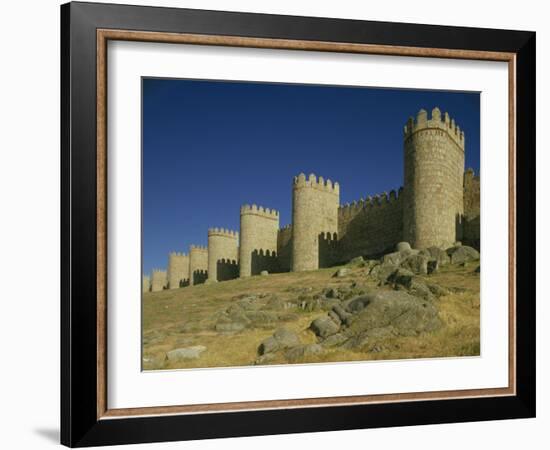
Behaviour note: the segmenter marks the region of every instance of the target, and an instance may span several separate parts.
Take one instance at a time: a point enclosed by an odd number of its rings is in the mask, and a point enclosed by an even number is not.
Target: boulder
[[[411,282],[414,277],[414,273],[407,269],[399,268],[389,277],[387,281],[394,283],[396,285],[400,285],[409,288]]]
[[[266,354],[275,352],[299,345],[300,344],[300,340],[296,333],[285,328],[280,328],[275,331],[273,335],[263,340],[260,344],[258,348],[258,354],[261,356]]]
[[[219,322],[215,325],[215,329],[217,332],[226,333],[235,333],[241,331],[246,328],[246,325],[242,323],[238,322]]]
[[[272,336],[270,336],[262,341],[259,346],[258,349],[258,353],[260,356],[278,351],[280,347],[278,341]]]
[[[361,265],[364,263],[364,259],[362,256],[358,256],[353,258],[346,264],[351,265]]]
[[[370,329],[352,336],[349,340],[347,340],[343,346],[344,348],[357,350],[366,348],[368,351],[372,351],[376,347],[380,348],[381,347],[376,345],[376,341],[397,335],[397,333],[393,326],[389,326],[379,327]]]
[[[260,273],[261,276],[265,276],[269,275],[269,272],[266,270],[262,270]]]
[[[351,271],[347,268],[341,268],[332,276],[339,278],[347,276],[350,272]]]
[[[480,255],[478,251],[471,247],[462,245],[457,247],[453,247],[447,250],[447,254],[449,255],[451,260],[451,264],[456,265],[480,259]]]
[[[166,360],[176,362],[192,359],[196,359],[200,357],[203,352],[207,349],[205,346],[200,345],[196,346],[175,349],[166,353]]]
[[[367,295],[362,295],[364,296],[357,297],[345,303],[345,309],[349,312],[353,314],[354,314],[361,311],[367,306],[370,301],[370,297]]]
[[[397,266],[401,264],[401,262],[408,258],[409,256],[418,254],[420,250],[406,249],[407,250],[398,251],[384,255],[381,260],[382,264],[387,263],[392,264]]]
[[[328,312],[328,317],[332,319],[338,326],[340,326],[342,322],[342,320],[338,314],[333,311],[335,310],[332,310]]]
[[[340,300],[338,299],[320,299],[319,302],[319,308],[323,310],[328,311],[332,309],[335,306],[340,304]]]
[[[407,242],[399,242],[396,246],[396,251],[399,252],[410,250],[411,250],[411,247],[409,243]]]
[[[308,344],[304,345],[300,345],[290,349],[285,352],[285,356],[288,361],[292,363],[297,362],[305,357],[319,354],[323,352],[323,347],[318,344]]]
[[[428,248],[421,251],[421,253],[429,257],[430,260],[434,260],[438,261],[439,266],[444,266],[450,263],[450,258],[446,251],[438,247],[433,246]]]
[[[382,284],[385,284],[390,276],[397,270],[398,266],[391,263],[387,262],[376,266],[371,269],[369,276],[377,280]]]
[[[347,341],[348,338],[343,334],[341,333],[337,333],[327,337],[324,341],[323,339],[322,345],[325,347],[332,347],[340,345]]]
[[[432,293],[433,294],[438,298],[442,296],[448,295],[450,292],[448,289],[436,284],[430,283],[426,285]]]
[[[328,316],[324,316],[316,319],[310,324],[310,328],[318,337],[325,338],[338,332],[341,326],[338,324]]]
[[[427,274],[432,274],[439,271],[439,262],[436,260],[429,260],[427,264]]]
[[[335,305],[332,309],[331,313],[333,313],[338,317],[339,321],[347,324],[350,319],[351,319],[352,315],[352,314],[348,312],[340,305]]]
[[[428,272],[427,267],[429,259],[425,256],[418,254],[409,256],[401,262],[400,267],[411,271],[416,274],[427,274]]]
[[[365,333],[378,328],[392,327],[392,333],[404,336],[412,336],[420,333],[434,330],[440,327],[441,323],[437,310],[433,303],[429,302],[403,291],[393,291],[379,290],[363,297],[361,302],[364,306],[354,315],[353,320],[346,331],[347,336],[353,336]]]
[[[410,284],[408,288],[408,292],[412,295],[419,297],[427,301],[434,301],[434,296],[432,292],[426,284],[420,280],[416,279],[413,279]]]

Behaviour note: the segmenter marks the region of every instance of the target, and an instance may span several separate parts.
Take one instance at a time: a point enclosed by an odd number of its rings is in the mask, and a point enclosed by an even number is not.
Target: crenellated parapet
[[[385,192],[372,196],[368,196],[352,202],[339,206],[339,216],[344,217],[353,216],[362,211],[367,211],[372,208],[385,207],[401,200],[402,187],[397,191],[392,189],[389,193]]]
[[[422,109],[418,112],[416,118],[410,117],[404,127],[404,139],[405,141],[409,139],[416,133],[422,130],[440,130],[447,133],[454,143],[456,143],[464,152],[465,146],[465,137],[464,133],[456,123],[454,119],[452,119],[446,111],[442,117],[441,112],[438,107],[432,108],[431,118],[428,118],[428,114],[426,110]]]
[[[207,253],[208,251],[208,250],[207,246],[204,246],[191,244],[189,248],[190,248],[190,254],[192,253],[196,253],[200,252]]]
[[[169,253],[169,256],[180,257],[184,257],[188,256],[188,253],[182,252],[173,251]]]
[[[340,187],[338,182],[333,182],[329,179],[325,180],[322,176],[317,177],[314,173],[310,174],[306,179],[306,175],[303,173],[298,174],[300,175],[294,177],[293,182],[293,189],[312,188],[320,191],[325,192],[336,195],[339,195],[340,191]]]
[[[240,212],[241,216],[244,215],[254,215],[262,217],[273,220],[279,220],[279,213],[276,209],[265,208],[261,206],[257,206],[256,204],[250,205],[246,204],[241,207]]]
[[[240,234],[236,231],[223,228],[219,228],[215,227],[213,228],[209,228],[208,231],[208,236],[216,236],[225,237],[230,239],[234,239],[238,240]]]

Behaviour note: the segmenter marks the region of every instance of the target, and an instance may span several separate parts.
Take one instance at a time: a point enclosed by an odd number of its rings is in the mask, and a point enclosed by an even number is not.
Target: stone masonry
[[[192,286],[196,284],[200,284],[205,282],[207,278],[208,270],[208,251],[207,247],[201,246],[197,246],[191,245],[189,251],[189,285]]]
[[[171,252],[169,255],[168,269],[167,273],[168,281],[168,289],[176,289],[185,285],[189,283],[189,257],[187,254],[175,252]]]
[[[162,291],[166,287],[167,283],[167,273],[165,270],[157,269],[153,269],[151,277],[151,291],[153,292]]]
[[[238,277],[238,269],[237,265],[238,257],[238,246],[239,236],[238,232],[219,228],[212,228],[208,230],[208,280],[213,281],[222,281]]]
[[[240,210],[240,232],[219,228],[208,229],[208,247],[190,245],[189,254],[170,253],[167,273],[157,269],[143,279],[143,292],[154,291],[183,286],[250,276],[264,272],[306,271],[346,262],[357,256],[374,257],[392,250],[398,242],[407,241],[414,248],[447,247],[458,241],[480,249],[480,178],[470,169],[464,172],[465,152],[465,134],[450,116],[434,107],[429,118],[427,111],[421,109],[415,118],[409,118],[404,128],[404,184],[399,189],[360,199],[349,204],[340,205],[340,184],[311,174],[307,177],[302,173],[295,177],[292,183],[292,223],[279,229],[279,211],[265,207],[244,205]]]
[[[279,214],[276,210],[272,210],[254,205],[243,205],[240,211],[240,223],[241,237],[239,253],[239,273],[241,277],[257,275],[263,270],[274,271],[275,268],[273,264],[277,256],[277,239],[279,227]]]

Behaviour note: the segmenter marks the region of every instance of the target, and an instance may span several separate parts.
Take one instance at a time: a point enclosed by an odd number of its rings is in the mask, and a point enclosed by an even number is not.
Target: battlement
[[[208,252],[208,248],[206,246],[194,245],[190,245],[190,253],[193,252]]]
[[[173,251],[169,253],[170,258],[171,257],[183,257],[188,256],[188,254],[184,252],[181,252]]]
[[[401,200],[403,188],[401,188],[397,191],[391,190],[389,194],[385,192],[373,196],[369,196],[365,199],[361,198],[360,200],[345,204],[339,206],[339,215],[354,215],[361,210],[371,208],[384,206]]]
[[[219,236],[226,237],[232,239],[238,239],[239,235],[240,234],[236,231],[230,230],[228,229],[220,228],[214,227],[216,228],[212,228],[208,229],[208,236]]]
[[[338,181],[333,183],[330,179],[325,180],[322,176],[317,177],[315,174],[310,174],[307,179],[304,173],[300,173],[299,175],[294,177],[293,182],[293,189],[299,189],[308,187],[316,189],[325,192],[332,193],[339,196],[340,189]]]
[[[418,131],[431,129],[434,130],[441,130],[446,131],[453,141],[464,151],[465,145],[465,137],[464,133],[446,111],[442,117],[439,107],[432,108],[431,119],[428,119],[428,114],[426,110],[422,109],[418,112],[416,118],[410,117],[404,127],[404,140],[408,139]]]
[[[152,271],[153,275],[155,273],[159,273],[163,274],[167,272],[165,271],[167,270],[158,268],[153,268]]]
[[[287,224],[287,225],[280,227],[279,232],[283,232],[291,230],[292,226],[292,224]]]
[[[271,219],[277,220],[279,216],[279,212],[275,209],[265,208],[261,206],[257,206],[256,204],[250,205],[246,204],[241,207],[240,211],[241,215],[249,214],[256,215]]]

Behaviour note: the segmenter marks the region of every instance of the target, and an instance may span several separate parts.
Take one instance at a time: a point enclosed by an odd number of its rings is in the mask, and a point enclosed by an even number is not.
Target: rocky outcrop
[[[175,349],[166,353],[166,360],[176,362],[178,362],[186,360],[195,359],[199,358],[204,351],[206,351],[206,347],[201,345],[195,346]]]
[[[273,335],[262,341],[258,348],[258,355],[262,356],[269,353],[273,353],[278,351],[288,349],[300,345],[300,340],[296,333],[285,328],[280,328],[275,331]]]
[[[447,250],[447,254],[450,256],[451,264],[460,264],[465,263],[471,261],[480,260],[480,255],[478,251],[472,247],[462,245],[453,247]]]

